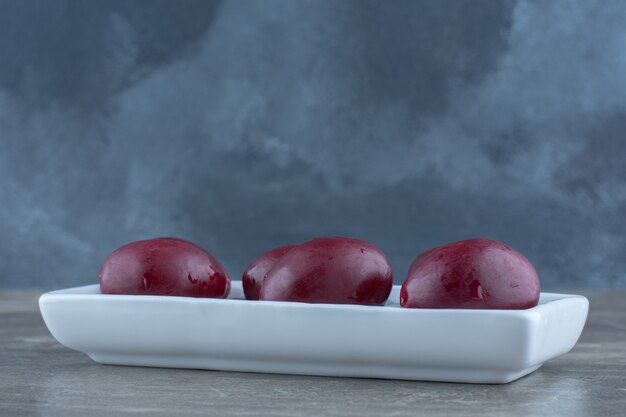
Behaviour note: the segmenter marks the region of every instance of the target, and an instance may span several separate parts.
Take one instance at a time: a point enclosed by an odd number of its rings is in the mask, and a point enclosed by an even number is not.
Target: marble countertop
[[[577,345],[570,353],[549,362],[531,375],[506,385],[480,385],[279,375],[110,366],[95,364],[84,354],[67,349],[56,342],[46,329],[38,310],[37,299],[42,291],[28,290],[1,290],[0,295],[0,415],[69,416],[109,416],[149,414],[153,416],[186,415],[247,416],[298,416],[321,415],[365,417],[378,415],[395,416],[439,415],[490,416],[617,416],[626,414],[626,291],[575,291],[588,296],[591,305],[587,325]]]

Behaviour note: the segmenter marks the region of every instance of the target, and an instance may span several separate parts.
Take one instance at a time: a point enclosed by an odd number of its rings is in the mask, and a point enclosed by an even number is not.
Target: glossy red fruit
[[[259,300],[290,301],[316,303],[382,305],[386,302],[393,284],[392,269],[383,252],[374,245],[361,240],[339,237],[316,238],[293,248],[279,259],[275,266],[267,273],[259,295]]]
[[[479,309],[526,309],[536,306],[539,300],[540,286],[538,275],[530,261],[521,254],[504,243],[488,239],[468,239],[431,249],[418,256],[412,263],[407,277],[401,288],[400,303],[402,307],[415,308],[456,308]]]
[[[114,251],[105,261],[100,271],[100,286],[102,294],[130,294],[225,298],[230,290],[230,279],[219,261],[203,248],[191,242],[174,238],[158,238],[132,242]]]
[[[242,284],[245,298],[249,300],[258,300],[261,286],[268,271],[273,268],[277,261],[290,250],[297,245],[284,245],[271,250],[263,254],[254,260],[247,268],[244,272],[242,279]]]

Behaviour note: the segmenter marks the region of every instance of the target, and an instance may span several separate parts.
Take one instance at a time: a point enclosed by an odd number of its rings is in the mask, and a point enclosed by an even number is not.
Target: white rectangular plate
[[[94,361],[107,364],[355,377],[482,383],[507,383],[534,371],[546,361],[569,351],[575,344],[583,328],[588,313],[588,300],[583,296],[542,293],[539,305],[527,310],[407,309],[398,306],[399,286],[394,286],[388,303],[382,307],[243,300],[241,283],[235,280],[228,300],[164,296],[102,295],[97,284],[51,292],[41,296],[39,302],[44,321],[53,335],[61,344],[89,355]]]

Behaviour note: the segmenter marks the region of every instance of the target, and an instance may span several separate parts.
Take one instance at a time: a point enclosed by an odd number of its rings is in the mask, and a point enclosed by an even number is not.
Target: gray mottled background
[[[402,1],[321,0],[299,1],[136,1],[0,0],[0,286],[63,287],[96,282],[100,262],[115,248],[131,240],[172,234],[199,242],[221,259],[235,279],[255,256],[272,246],[324,235],[348,235],[373,241],[388,254],[400,283],[413,256],[429,247],[477,235],[502,240],[524,252],[536,265],[545,287],[626,287],[626,3],[622,1]]]

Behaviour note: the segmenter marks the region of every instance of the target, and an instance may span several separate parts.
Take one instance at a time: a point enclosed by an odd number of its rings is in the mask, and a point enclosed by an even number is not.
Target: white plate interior
[[[170,296],[146,295],[106,295],[106,297],[132,297],[138,299],[167,300],[187,300],[195,302],[224,302],[228,300],[251,302],[257,303],[258,301],[245,300],[241,281],[232,281],[229,296],[225,299],[184,297]],[[59,290],[48,292],[44,296],[52,295],[56,296],[61,295],[102,295],[99,284],[90,285]],[[524,310],[495,310],[489,309],[485,311],[494,312],[516,312],[523,311],[530,312],[548,303],[562,299],[577,297],[584,298],[583,296],[577,295],[554,293],[543,293],[542,291],[538,305],[532,308]],[[346,304],[317,304],[289,302],[263,301],[260,303],[269,304],[311,305],[320,306],[329,306],[343,308],[354,308],[358,309],[381,308],[377,307]],[[400,285],[394,285],[384,308],[400,308],[399,303]],[[480,309],[405,309],[416,311],[462,311],[466,312],[477,311],[484,311]]]

